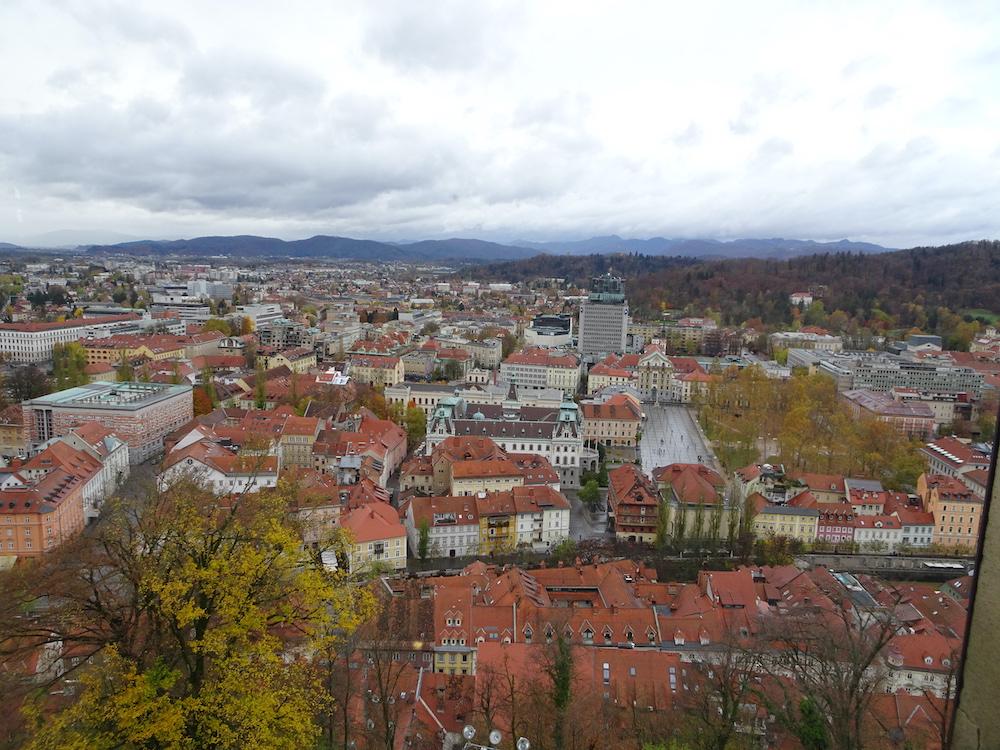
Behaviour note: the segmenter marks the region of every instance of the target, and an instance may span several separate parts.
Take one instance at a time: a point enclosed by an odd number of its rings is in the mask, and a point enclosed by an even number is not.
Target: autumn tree
[[[228,321],[221,318],[211,318],[203,324],[202,332],[217,331],[221,332],[223,336],[230,337],[233,333],[232,328]]]
[[[86,351],[80,343],[75,342],[57,343],[53,347],[53,377],[57,391],[74,387],[90,382],[85,370],[87,363]]]
[[[321,632],[350,632],[372,609],[368,591],[348,585],[344,573],[332,572],[315,563],[286,519],[286,499],[279,493],[259,493],[222,500],[186,480],[142,498],[140,514],[131,503],[109,503],[95,532],[71,541],[63,551],[37,560],[2,581],[7,594],[0,610],[0,641],[4,658],[18,655],[19,648],[53,642],[91,656],[79,669],[83,690],[80,700],[35,726],[27,748],[83,747],[106,748],[132,747],[297,748],[312,745],[319,730],[314,718],[322,703],[314,672],[303,661],[285,659],[291,637],[305,647]]]
[[[381,419],[386,419],[390,418],[390,411],[384,396],[380,390],[367,385],[362,385],[358,390],[356,396],[356,401],[359,406],[367,408],[374,414]]]
[[[426,438],[426,426],[427,422],[426,415],[423,409],[414,405],[410,405],[406,410],[404,416],[404,424],[407,434],[407,439],[408,447],[412,449],[421,443]]]
[[[214,407],[210,397],[203,386],[198,386],[193,391],[193,407],[194,415],[198,416],[210,413]]]
[[[129,382],[135,380],[135,372],[130,360],[123,354],[119,361],[116,374],[116,380],[119,382]]]
[[[266,373],[262,364],[258,364],[255,369],[254,392],[254,399],[255,407],[259,410],[265,409],[267,405],[267,380]]]
[[[202,369],[200,378],[202,387],[207,395],[213,408],[219,403],[218,395],[216,389],[212,369],[206,366]]]

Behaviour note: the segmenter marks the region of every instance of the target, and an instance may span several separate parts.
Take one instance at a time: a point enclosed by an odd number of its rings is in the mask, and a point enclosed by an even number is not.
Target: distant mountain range
[[[725,241],[706,239],[674,239],[659,237],[647,239],[625,239],[615,234],[578,241],[558,242],[515,242],[516,246],[534,249],[541,253],[578,255],[620,253],[638,253],[646,255],[656,255],[698,257],[742,257],[781,258],[832,252],[880,253],[891,249],[876,244],[850,241],[845,239],[831,242],[777,238],[765,239],[740,239]]]
[[[658,237],[647,239],[627,239],[614,235],[575,241],[553,242],[519,242],[503,244],[475,239],[458,238],[398,243],[322,235],[300,240],[289,240],[249,235],[234,236],[210,236],[176,240],[139,240],[106,244],[79,245],[74,249],[91,254],[127,254],[139,256],[177,255],[199,257],[218,256],[261,259],[272,257],[307,258],[336,258],[358,260],[468,261],[487,262],[522,259],[541,254],[562,255],[583,255],[632,253],[657,256],[680,256],[696,258],[734,258],[739,257],[784,258],[830,252],[880,253],[890,249],[875,244],[842,240],[833,242],[787,239],[742,239],[727,241],[699,239],[673,239]],[[0,243],[0,248],[11,251],[41,249],[36,245],[29,247]],[[53,243],[50,248],[66,249]]]
[[[137,241],[106,245],[91,245],[84,248],[86,252],[97,254],[120,253],[143,255],[228,256],[247,258],[285,257],[302,258],[335,258],[359,260],[438,261],[452,260],[483,261],[500,259],[511,260],[526,258],[538,254],[535,250],[470,239],[428,240],[405,244],[400,244],[343,237],[319,235],[306,239],[288,241],[276,238],[243,235],[239,236],[215,236],[169,241]]]

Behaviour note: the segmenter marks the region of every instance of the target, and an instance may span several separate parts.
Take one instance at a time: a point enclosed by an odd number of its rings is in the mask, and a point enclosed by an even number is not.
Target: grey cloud
[[[434,133],[399,127],[369,141],[348,130],[324,129],[291,142],[283,138],[288,124],[280,116],[246,128],[228,124],[226,108],[219,106],[166,111],[161,119],[149,116],[159,105],[146,103],[116,111],[83,108],[31,117],[0,117],[0,152],[11,180],[34,186],[34,192],[82,202],[108,199],[122,201],[157,212],[201,210],[260,215],[306,216],[344,206],[359,206],[386,192],[433,187],[434,176],[457,171],[461,158],[454,148]]]
[[[730,131],[737,135],[750,135],[756,128],[756,120],[758,109],[757,105],[746,100],[741,106],[739,113],[736,117],[730,120],[729,125]]]
[[[502,63],[507,53],[507,40],[522,16],[519,7],[488,0],[471,4],[462,0],[441,0],[431,3],[415,3],[408,0],[400,0],[389,7],[379,6],[380,12],[370,20],[365,39],[365,48],[384,61],[405,70],[416,69],[459,71],[481,67],[489,63]]]
[[[880,85],[870,89],[863,99],[865,108],[870,109],[875,109],[883,106],[887,104],[895,97],[896,91],[894,87],[886,85]]]
[[[773,137],[764,141],[758,148],[756,153],[755,160],[758,165],[763,165],[772,164],[792,154],[794,150],[792,143],[785,139],[778,137]]]
[[[888,143],[881,143],[866,154],[859,162],[864,169],[882,171],[911,167],[921,160],[935,153],[936,149],[934,142],[930,138],[922,137],[913,139],[900,146]]]
[[[842,68],[841,75],[845,78],[851,78],[868,73],[879,68],[881,64],[880,58],[874,56],[864,56],[851,61]]]
[[[674,144],[680,147],[694,146],[700,143],[702,139],[703,133],[701,126],[693,121],[682,131],[673,137]]]
[[[519,128],[543,128],[555,126],[577,129],[581,128],[590,112],[591,104],[588,97],[580,93],[566,93],[523,101],[515,108],[512,118],[512,126]]]
[[[274,106],[292,99],[320,99],[325,91],[325,84],[322,78],[304,69],[258,55],[223,53],[198,55],[186,66],[180,83],[182,94],[207,97],[213,99],[235,96],[247,96],[258,106]]]
[[[189,29],[181,23],[160,14],[142,11],[136,3],[125,0],[64,0],[57,5],[85,29],[103,41],[115,43],[127,42],[161,49],[188,50],[194,47],[194,39]]]
[[[113,67],[103,62],[95,62],[87,64],[70,66],[58,69],[49,76],[46,83],[54,89],[72,94],[88,92],[95,87],[106,85],[114,80],[116,76]]]

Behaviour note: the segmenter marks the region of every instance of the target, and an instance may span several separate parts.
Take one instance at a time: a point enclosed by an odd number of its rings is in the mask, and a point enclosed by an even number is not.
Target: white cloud
[[[395,239],[466,234],[494,239],[576,237],[609,232],[647,236],[784,236],[867,239],[897,246],[1000,234],[1000,143],[999,9],[943,3],[734,3],[412,2],[154,2],[12,0],[0,6],[0,224],[12,238],[66,228],[95,229],[158,237],[227,232],[255,232],[294,238],[320,232]]]

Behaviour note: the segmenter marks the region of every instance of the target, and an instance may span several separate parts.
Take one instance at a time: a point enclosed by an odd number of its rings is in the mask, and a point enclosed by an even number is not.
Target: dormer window
[[[524,636],[525,642],[529,644],[532,642],[533,632],[530,626],[525,628],[524,632]]]
[[[606,628],[603,633],[604,639],[606,645],[610,645],[612,642],[613,635],[610,629]]]
[[[632,630],[628,629],[625,633],[627,641],[631,643],[634,642],[634,634]]]
[[[588,627],[584,629],[582,634],[584,643],[590,644],[594,642],[593,641],[594,631]]]

